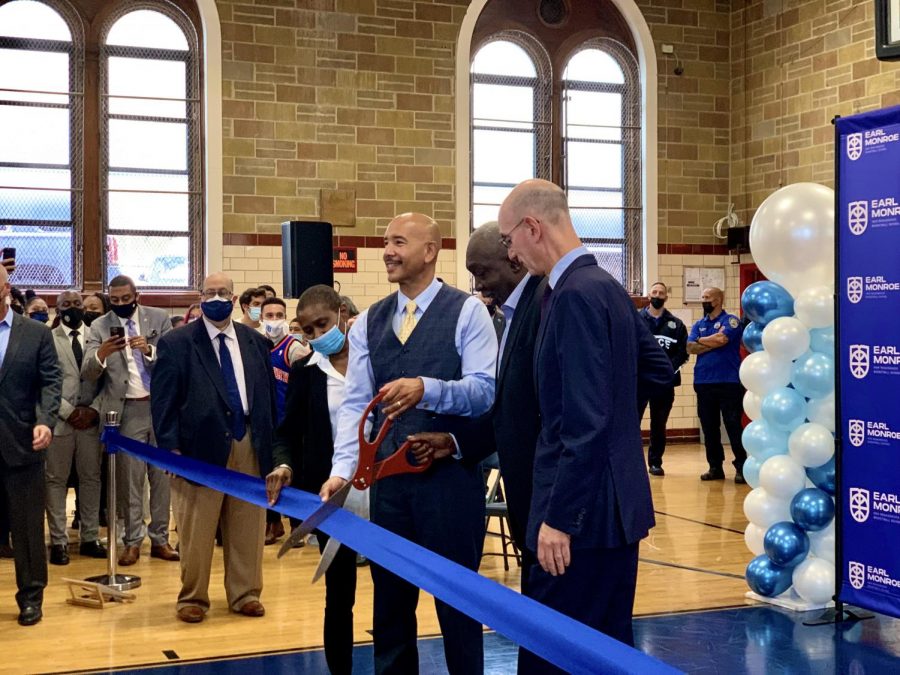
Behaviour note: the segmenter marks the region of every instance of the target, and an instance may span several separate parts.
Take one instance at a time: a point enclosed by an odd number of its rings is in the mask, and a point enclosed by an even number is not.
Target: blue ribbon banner
[[[900,387],[900,171],[900,106],[837,119],[837,268],[836,291],[838,295],[837,358],[839,365],[840,417],[837,430],[842,452],[840,464],[842,559],[837,561],[842,580],[839,596],[842,601],[900,618],[900,462],[900,407],[897,403],[897,392]]]
[[[612,673],[670,674],[681,672],[642,652],[617,641],[587,626],[342,509],[338,509],[319,528],[376,563],[545,659],[570,672],[579,674]],[[268,507],[264,480],[185,457],[138,442],[107,429],[103,437],[109,452],[120,449],[171,473],[264,508]],[[301,520],[306,518],[322,504],[318,496],[292,488],[283,489],[278,504],[278,511]]]

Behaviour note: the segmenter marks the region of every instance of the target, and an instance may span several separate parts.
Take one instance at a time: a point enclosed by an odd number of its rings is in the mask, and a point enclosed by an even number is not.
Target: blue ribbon
[[[561,668],[576,674],[613,673],[670,674],[681,672],[640,651],[615,640],[581,623],[342,509],[338,509],[319,528],[367,558]],[[269,507],[263,480],[149,446],[107,429],[102,437],[109,449],[118,448],[171,473],[264,508]],[[279,512],[303,520],[322,504],[318,496],[292,488],[282,490],[278,505]]]

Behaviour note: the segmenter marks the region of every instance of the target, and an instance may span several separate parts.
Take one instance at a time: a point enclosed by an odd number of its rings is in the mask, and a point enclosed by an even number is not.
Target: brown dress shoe
[[[187,623],[198,623],[204,620],[205,615],[203,609],[197,606],[189,605],[177,610],[177,618]]]
[[[118,560],[118,564],[122,566],[129,566],[135,564],[138,560],[140,556],[140,546],[125,546]]]
[[[151,546],[151,552],[150,554],[152,558],[157,558],[168,561],[180,561],[180,554],[168,543],[163,545],[155,545]]]
[[[267,523],[265,535],[265,545],[271,545],[277,542],[286,533],[282,522],[280,520],[272,523]]]
[[[265,615],[265,607],[258,601],[253,600],[248,602],[241,606],[237,612],[245,616],[254,617],[261,617]]]

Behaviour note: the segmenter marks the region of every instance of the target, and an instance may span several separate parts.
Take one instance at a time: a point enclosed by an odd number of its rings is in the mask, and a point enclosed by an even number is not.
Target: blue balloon
[[[835,347],[834,326],[829,326],[831,327],[812,329],[809,331],[810,335],[810,351],[822,353],[834,359]]]
[[[793,522],[784,521],[773,524],[767,531],[764,537],[764,547],[766,554],[774,564],[784,567],[794,567],[804,560],[808,553],[810,546],[809,537],[803,529]]]
[[[793,363],[791,375],[791,385],[805,397],[810,399],[827,397],[834,391],[834,362],[831,357],[823,353],[808,351]]]
[[[763,325],[753,322],[751,322],[745,326],[742,336],[742,342],[747,351],[752,353],[762,349],[762,339]]]
[[[742,470],[742,474],[747,483],[753,488],[759,487],[759,474],[762,462],[753,456],[748,456],[743,465]]]
[[[792,569],[774,564],[767,555],[763,554],[751,560],[746,569],[745,578],[751,590],[760,595],[767,597],[774,597],[788,590],[792,583]]]
[[[797,525],[807,531],[820,531],[828,526],[834,516],[834,502],[831,496],[821,489],[817,488],[806,488],[797,493],[791,501],[790,509],[792,518]]]
[[[834,496],[835,492],[835,459],[833,455],[832,458],[822,466],[816,467],[806,468],[807,477],[812,481],[815,486],[829,495]]]
[[[767,459],[773,456],[788,453],[788,434],[774,428],[763,419],[753,421],[745,427],[742,433],[742,444],[747,453],[756,459],[760,465]]]
[[[762,402],[761,408],[763,418],[774,428],[783,432],[790,432],[805,421],[807,412],[806,399],[797,391],[786,386],[773,391],[766,395]]]
[[[757,282],[747,287],[744,291],[741,298],[741,306],[750,320],[763,326],[776,318],[794,316],[794,300],[788,291],[778,284],[767,280]]]

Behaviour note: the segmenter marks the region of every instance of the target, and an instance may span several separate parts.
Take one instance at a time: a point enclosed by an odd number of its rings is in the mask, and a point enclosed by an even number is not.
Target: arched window
[[[115,274],[128,274],[145,290],[196,290],[202,274],[203,228],[203,180],[200,73],[200,21],[194,0],[107,0],[97,13],[97,3],[68,4],[65,0],[14,0],[0,6],[0,247],[16,247],[17,268],[11,283],[26,288],[101,288]]]
[[[567,191],[576,230],[598,261],[633,294],[643,293],[644,216],[642,207],[641,84],[633,40],[627,25],[611,0],[573,0],[564,3],[535,0],[487,0],[474,27],[471,51],[471,228],[496,218],[497,208],[515,183],[534,176],[554,181]]]
[[[83,154],[81,139],[83,119],[83,44],[79,24],[66,10],[66,6],[30,0],[16,0],[0,7],[0,247],[14,248],[18,266],[10,282],[23,287],[70,287],[79,276],[77,249],[82,226]]]
[[[197,288],[201,263],[202,207],[199,120],[199,73],[196,56],[196,36],[187,20],[174,13],[152,9],[136,9],[112,19],[101,54],[101,162],[104,238],[106,242],[106,281],[123,271],[133,277],[139,285],[154,288]]]

